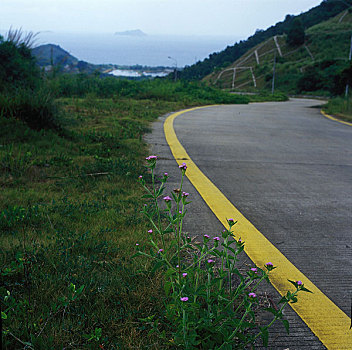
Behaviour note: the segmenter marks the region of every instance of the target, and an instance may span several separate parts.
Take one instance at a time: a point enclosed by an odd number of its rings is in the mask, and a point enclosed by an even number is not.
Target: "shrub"
[[[292,21],[292,23],[287,34],[287,41],[288,45],[293,46],[298,46],[304,44],[305,38],[305,33],[303,25],[301,20],[296,18]]]
[[[40,80],[40,74],[39,70],[36,66],[35,61],[31,54],[30,47],[34,37],[36,36],[31,33],[25,35],[19,30],[10,30],[6,39],[0,37],[0,91],[5,89],[9,86],[21,86],[33,88],[36,87]]]
[[[2,117],[18,119],[26,123],[31,128],[36,130],[45,129],[59,129],[58,114],[58,109],[53,97],[50,92],[47,91],[43,88],[33,90],[26,88],[19,88],[6,92],[0,93],[0,116]]]

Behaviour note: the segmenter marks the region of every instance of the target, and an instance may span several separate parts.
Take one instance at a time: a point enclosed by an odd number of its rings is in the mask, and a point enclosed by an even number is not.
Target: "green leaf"
[[[291,298],[291,303],[296,303],[298,301],[297,297],[293,296]]]
[[[289,280],[288,281],[294,286],[295,286],[296,289],[297,287],[297,283],[295,281]]]
[[[227,246],[228,251],[229,250],[234,254],[238,253],[237,252],[237,250],[229,246]],[[232,257],[231,255],[230,257]]]
[[[156,262],[151,271],[151,273],[153,273],[159,269],[164,265],[164,262],[163,261],[159,261],[157,262]]]
[[[1,318],[4,320],[8,319],[7,318],[7,314],[5,312],[1,312]]]
[[[86,285],[82,285],[76,292],[77,295],[80,295],[82,293],[85,286]]]
[[[279,304],[287,302],[289,300],[285,297],[287,296],[283,296],[279,302]]]
[[[135,253],[135,254],[131,256],[131,259],[133,259],[133,258],[143,255],[139,252]]]
[[[217,255],[215,256],[222,257],[224,254],[224,252],[220,252],[218,249],[214,249],[212,252],[212,254]]]
[[[153,198],[153,195],[149,194],[146,194],[141,197],[145,199],[149,198]]]
[[[162,187],[161,187],[157,193],[156,197],[157,196],[158,197],[164,192],[165,188],[164,186]]]
[[[289,334],[289,322],[287,320],[283,319],[281,320],[286,330],[287,334]]]
[[[264,347],[268,347],[268,342],[269,334],[267,329],[266,328],[262,328],[264,329],[261,329],[261,339],[262,337]]]
[[[165,276],[168,277],[176,273],[176,272],[173,268],[169,268],[165,273]]]
[[[308,289],[304,287],[301,287],[300,290],[303,291],[308,292],[313,294],[313,292]]]

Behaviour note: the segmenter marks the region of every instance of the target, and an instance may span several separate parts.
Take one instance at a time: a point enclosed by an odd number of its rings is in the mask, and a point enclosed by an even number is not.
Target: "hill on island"
[[[129,30],[121,32],[116,32],[115,35],[126,36],[143,37],[148,35],[142,31],[143,30],[137,29],[135,30]]]
[[[62,48],[58,45],[50,44],[41,45],[32,49],[32,54],[36,57],[37,61],[40,66],[55,65],[77,65],[79,60],[68,52]]]
[[[46,45],[41,45],[32,49],[32,54],[35,58],[36,62],[39,66],[47,71],[51,71],[55,66],[55,70],[68,73],[74,73],[85,72],[83,73],[104,72],[113,69],[114,65],[97,65],[80,60],[72,55],[67,51],[62,48],[58,45],[52,44],[44,44]]]

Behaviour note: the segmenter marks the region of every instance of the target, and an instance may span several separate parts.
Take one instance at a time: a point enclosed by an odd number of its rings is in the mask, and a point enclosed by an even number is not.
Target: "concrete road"
[[[323,117],[315,107],[319,101],[295,99],[285,103],[269,103],[244,105],[216,106],[185,113],[174,120],[174,128],[178,138],[190,157],[213,183],[262,234],[347,315],[351,317],[352,262],[352,127],[335,122]],[[196,235],[212,229],[218,231],[222,226],[196,193],[193,199],[193,218],[187,228]],[[281,338],[273,348],[307,349],[324,348],[301,322],[288,312],[288,316],[293,320],[295,339]],[[148,140],[153,146],[153,151],[164,159],[162,166],[175,167],[175,163],[162,136],[161,121],[155,124],[153,133]],[[302,343],[296,343],[299,337],[308,340]],[[191,184],[186,184],[192,192]],[[198,225],[193,223],[198,218]]]

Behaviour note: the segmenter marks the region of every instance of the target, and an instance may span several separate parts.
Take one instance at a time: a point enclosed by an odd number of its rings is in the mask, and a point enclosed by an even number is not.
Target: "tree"
[[[301,20],[297,18],[295,18],[292,22],[287,34],[287,41],[288,45],[293,46],[298,46],[304,44],[305,38],[305,33],[303,25]]]

